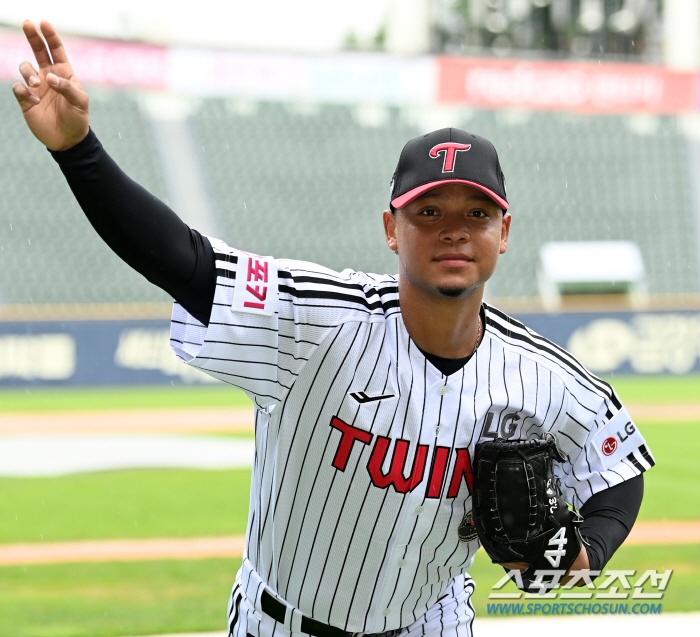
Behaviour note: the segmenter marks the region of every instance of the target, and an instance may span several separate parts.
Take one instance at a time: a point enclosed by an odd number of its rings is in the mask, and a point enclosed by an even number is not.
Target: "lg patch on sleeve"
[[[645,443],[644,439],[624,406],[607,424],[593,436],[593,446],[598,455],[605,471],[609,469]]]

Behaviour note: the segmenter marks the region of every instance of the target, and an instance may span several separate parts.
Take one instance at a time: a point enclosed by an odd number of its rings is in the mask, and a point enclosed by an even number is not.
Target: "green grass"
[[[663,598],[659,600],[627,600],[630,605],[638,601],[650,601],[655,604],[662,603],[662,612],[683,612],[700,610],[700,599],[698,595],[698,580],[700,576],[700,544],[690,545],[660,546],[622,546],[607,565],[606,569],[636,570],[638,577],[648,569],[653,569],[660,572],[670,569],[674,571]],[[494,603],[494,600],[488,600],[488,596],[492,591],[491,587],[503,577],[504,573],[502,568],[491,563],[484,551],[480,550],[472,567],[469,572],[476,582],[476,589],[472,599],[475,607],[478,625],[479,618],[487,616],[487,603]],[[500,592],[518,592],[514,584],[508,583]],[[605,580],[604,575],[595,581],[599,585]],[[603,602],[623,602],[626,600],[599,600]],[[524,603],[539,601],[520,599]],[[645,592],[654,592],[651,588],[645,587]],[[630,578],[632,585],[637,579]],[[546,600],[553,603],[558,600]]]
[[[648,520],[700,520],[700,498],[695,497],[697,486],[700,482],[700,423],[645,424],[640,428],[656,461],[656,466],[645,474],[645,492],[639,517]]]
[[[224,630],[226,603],[240,560],[219,559],[210,560],[54,565],[0,568],[0,634],[16,637],[106,637],[117,635],[163,634],[172,632]],[[663,612],[699,610],[697,583],[700,576],[700,545],[662,547],[621,547],[607,568],[663,571],[671,567],[674,572],[662,602]],[[491,588],[502,576],[504,570],[490,563],[484,551],[480,551],[470,573],[478,585],[473,600],[477,615],[476,626],[487,617],[486,606]],[[504,591],[514,592],[515,588],[510,584]]]
[[[226,471],[166,470],[153,469],[77,474],[54,478],[0,478],[0,542],[51,541],[82,539],[155,537],[240,534],[245,531],[248,508],[250,471],[246,469]],[[658,463],[645,476],[645,495],[639,519],[652,520],[700,520],[700,499],[689,497],[686,489],[678,485],[700,485],[700,425],[677,423],[661,425],[646,425],[641,428]]]
[[[206,386],[167,386],[156,386],[91,388],[40,388],[4,389],[0,390],[0,411],[50,411],[73,410],[117,409],[197,407],[250,407],[251,403],[245,393],[228,385]]]
[[[95,388],[46,388],[38,387],[0,390],[0,411],[36,411],[147,408],[226,406],[237,407],[248,407],[251,403],[242,391],[227,385],[205,386],[165,386],[152,386]],[[611,383],[625,402],[636,403],[688,403],[700,401],[700,373],[686,376],[606,376],[605,380]]]
[[[56,478],[0,478],[0,543],[113,538],[184,537],[244,534],[247,522],[250,482],[250,469],[220,471],[190,470],[135,470],[72,475]]]
[[[624,403],[700,403],[700,373],[683,376],[674,376],[670,375],[658,376],[634,376],[630,375],[618,376],[607,376],[603,378],[613,386]]]
[[[224,631],[226,627],[226,612],[228,597],[241,559],[217,559],[211,560],[51,565],[0,568],[0,634],[15,637],[102,637],[121,635],[139,635],[199,631]]]

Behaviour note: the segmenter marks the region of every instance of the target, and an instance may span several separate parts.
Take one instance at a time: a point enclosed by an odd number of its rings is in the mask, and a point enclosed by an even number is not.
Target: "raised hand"
[[[27,85],[18,82],[13,85],[12,90],[22,110],[24,118],[32,133],[51,150],[66,150],[81,141],[89,132],[88,98],[69,63],[60,38],[51,24],[45,21],[40,22],[40,28],[45,40],[41,36],[33,23],[27,20],[23,23],[22,28],[34,53],[38,67],[38,72],[29,61],[23,61],[18,67]]]

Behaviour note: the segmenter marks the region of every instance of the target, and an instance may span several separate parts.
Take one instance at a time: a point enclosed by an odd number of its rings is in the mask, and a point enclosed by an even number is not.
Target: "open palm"
[[[52,25],[45,21],[39,23],[45,42],[32,22],[26,21],[21,25],[36,58],[38,70],[28,61],[21,62],[19,69],[27,85],[18,82],[13,85],[13,92],[19,103],[26,122],[33,134],[51,150],[65,150],[75,145],[85,137],[89,130],[88,98],[69,63],[60,38]]]

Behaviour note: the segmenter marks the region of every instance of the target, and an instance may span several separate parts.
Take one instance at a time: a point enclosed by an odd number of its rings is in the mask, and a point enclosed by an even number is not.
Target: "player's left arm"
[[[584,520],[580,528],[581,535],[585,543],[581,551],[585,553],[585,557],[580,556],[571,568],[577,570],[583,569],[602,570],[612,556],[627,538],[636,520],[643,499],[644,477],[640,475],[597,493],[590,497],[580,510]],[[576,564],[580,561],[581,565]]]
[[[655,464],[643,437],[612,389],[612,397],[598,406],[597,413],[591,411],[592,405],[585,405],[570,394],[561,419],[554,428],[558,443],[569,460],[558,468],[567,500],[578,507],[583,519],[579,530],[584,542],[578,557],[570,569],[601,571],[629,535],[640,510],[644,489],[643,472]]]

